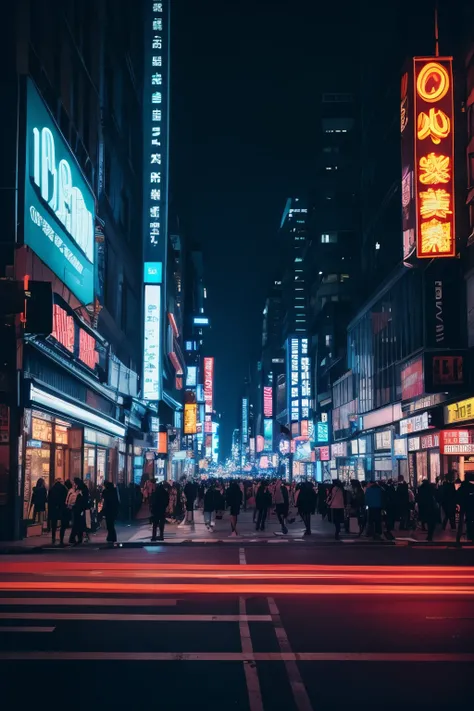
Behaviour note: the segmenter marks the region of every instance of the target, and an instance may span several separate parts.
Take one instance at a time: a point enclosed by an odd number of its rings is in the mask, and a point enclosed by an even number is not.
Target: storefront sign
[[[94,239],[95,197],[73,154],[31,80],[27,79],[26,138],[26,160],[24,206],[24,241],[64,283],[83,305],[94,301],[94,264],[95,244]]]
[[[440,433],[440,454],[465,455],[474,454],[474,444],[471,440],[471,433],[467,430],[442,430]]]
[[[442,354],[430,352],[426,352],[424,356],[425,360],[425,388],[427,392],[444,392],[449,390],[450,392],[463,391],[465,384],[464,368],[466,353],[458,351],[452,351],[448,354]]]
[[[420,449],[420,437],[418,436],[416,437],[412,437],[408,438],[408,450],[409,452],[416,451]]]
[[[264,419],[264,450],[273,450],[273,420],[269,419]]]
[[[143,387],[143,399],[151,401],[157,401],[161,399],[161,385],[162,381],[161,364],[161,286],[157,285],[146,285],[145,290],[144,313],[144,335],[143,378],[144,382]]]
[[[319,461],[329,461],[330,459],[330,450],[329,446],[324,446],[316,448],[318,453],[319,453]]]
[[[317,441],[321,443],[325,443],[329,441],[329,423],[326,421],[319,421],[317,424]]]
[[[197,366],[188,366],[186,372],[186,387],[188,388],[192,388],[196,387],[197,383]]]
[[[310,410],[311,387],[310,380],[310,360],[308,352],[308,338],[290,338],[287,342],[288,384],[288,410],[290,414],[290,419],[292,423],[297,423],[304,419],[309,420]]]
[[[366,430],[382,426],[396,422],[401,419],[402,419],[403,415],[400,403],[394,404],[369,413],[363,416],[363,429]]]
[[[415,360],[411,361],[402,367],[400,375],[401,379],[402,400],[409,400],[423,394],[424,388],[423,359],[420,357]]]
[[[343,442],[333,443],[335,444],[331,445],[331,449],[332,459],[339,457],[347,457],[347,442],[345,441]]]
[[[431,417],[429,412],[424,412],[419,415],[414,416],[406,419],[400,420],[400,435],[404,435],[411,434],[422,431],[428,429],[431,425]]]
[[[432,434],[428,434],[420,437],[420,441],[421,449],[425,449],[438,448],[440,443],[439,438],[439,433],[434,433]]]
[[[474,419],[474,398],[471,398],[449,405],[445,407],[445,423],[448,424]]]
[[[213,388],[214,366],[214,357],[208,357],[204,359],[204,391],[205,413],[213,413]]]
[[[56,302],[53,306],[53,330],[50,336],[73,356],[77,360],[89,368],[94,372],[99,364],[105,369],[105,350],[103,346],[79,324],[75,317]]]
[[[427,395],[423,397],[406,404],[403,407],[404,412],[412,414],[420,410],[426,410],[442,403],[447,399],[446,395],[443,393],[437,393],[435,394]]]
[[[387,431],[379,432],[375,433],[375,450],[386,450],[391,449],[392,445],[392,434],[391,430],[385,430]]]
[[[394,442],[394,453],[395,457],[406,457],[407,455],[407,440],[405,439],[395,439]]]
[[[186,403],[184,407],[184,435],[191,435],[196,434],[197,430],[197,404],[193,403]]]

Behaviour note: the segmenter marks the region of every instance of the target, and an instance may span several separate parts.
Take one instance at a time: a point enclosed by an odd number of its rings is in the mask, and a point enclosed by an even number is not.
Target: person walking
[[[152,542],[157,540],[164,541],[164,531],[166,519],[166,512],[169,502],[168,486],[166,482],[160,482],[156,488],[152,496],[151,506],[152,522]],[[159,535],[157,539],[157,530],[159,530]]]
[[[256,509],[257,513],[256,528],[257,531],[264,531],[268,511],[272,504],[272,497],[268,487],[268,483],[264,481],[258,487],[255,498],[256,500]]]
[[[281,527],[281,531],[285,536],[288,532],[288,529],[286,525],[286,519],[288,515],[289,507],[289,500],[288,491],[281,479],[277,479],[274,490],[273,498],[273,502],[275,505],[275,511]]]
[[[113,543],[117,542],[117,535],[115,527],[115,522],[118,516],[119,502],[116,489],[112,481],[105,481],[102,495],[103,501],[103,507],[102,511],[106,521],[107,534],[106,541],[109,543]]]
[[[460,508],[458,527],[456,541],[459,545],[462,536],[464,519],[466,522],[466,538],[474,543],[474,472],[466,472],[465,479],[460,485],[457,491],[457,498]]]
[[[47,498],[48,494],[43,477],[39,478],[33,489],[31,504],[33,508],[33,522],[43,523],[44,515],[46,508]]]
[[[61,478],[58,478],[48,493],[48,518],[52,539],[52,545],[54,546],[56,542],[56,536],[58,521],[60,525],[60,545],[64,546],[64,536],[67,525],[68,518],[66,515],[66,500],[68,491]]]
[[[305,526],[304,536],[311,535],[311,515],[315,513],[317,500],[317,497],[311,482],[306,481],[301,483],[301,485],[297,493],[297,498],[296,503],[299,514]]]
[[[423,527],[426,523],[428,533],[427,540],[432,541],[436,525],[439,515],[438,505],[436,499],[436,492],[433,485],[431,485],[428,479],[424,479],[419,488],[416,497],[416,502],[418,505],[419,517]]]
[[[456,524],[455,520],[456,514],[456,490],[454,482],[454,472],[448,472],[448,473],[439,490],[440,502],[443,514],[442,525],[443,530],[446,530],[448,520],[452,531],[456,530]]]
[[[357,518],[357,523],[359,530],[359,536],[361,535],[364,529],[365,521],[365,496],[360,481],[356,479],[351,480],[350,505],[350,518]]]
[[[396,490],[396,503],[397,517],[399,521],[399,530],[407,530],[409,526],[410,514],[410,501],[409,488],[402,475],[399,475],[398,480],[398,484]]]
[[[66,502],[68,507],[70,507],[72,515],[72,523],[71,532],[69,540],[70,544],[74,545],[78,545],[82,544],[85,527],[84,505],[84,501],[81,489],[82,489],[82,481],[79,477],[75,477],[74,484],[67,497]]]
[[[333,480],[333,486],[330,492],[328,500],[328,505],[331,511],[331,519],[335,526],[335,539],[339,541],[341,525],[344,523],[345,499],[345,492],[343,484],[339,479]]]
[[[212,531],[212,527],[213,521],[212,522],[213,513],[215,509],[215,488],[214,483],[211,483],[205,491],[203,498],[203,504],[204,522],[208,531]]]
[[[382,532],[382,490],[376,481],[368,482],[365,493],[365,500],[368,511],[368,525],[367,534],[368,536],[372,535],[375,540],[381,538]]]
[[[234,481],[230,485],[227,494],[227,504],[230,509],[231,537],[238,537],[237,524],[238,517],[242,503],[242,492],[238,482]]]
[[[189,525],[194,525],[194,506],[197,495],[198,490],[198,486],[195,482],[190,480],[185,484],[184,489],[184,493],[186,500],[186,514],[185,523]]]

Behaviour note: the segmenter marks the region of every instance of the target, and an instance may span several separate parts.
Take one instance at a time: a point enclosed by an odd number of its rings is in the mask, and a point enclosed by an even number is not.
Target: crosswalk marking
[[[201,614],[180,614],[176,615],[144,614],[82,613],[33,612],[10,612],[8,613],[0,612],[0,620],[59,620],[100,621],[107,621],[128,622],[132,621],[155,622],[199,622],[203,623],[218,622],[271,622],[271,615],[223,615]]]

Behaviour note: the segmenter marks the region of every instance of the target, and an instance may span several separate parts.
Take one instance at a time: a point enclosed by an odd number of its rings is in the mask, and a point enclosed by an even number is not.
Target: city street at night
[[[345,707],[362,698],[364,708],[378,708],[399,709],[405,702],[409,689],[410,703],[418,709],[446,709],[455,699],[467,701],[474,658],[474,551],[367,547],[292,547],[263,545],[250,547],[163,547],[112,550],[84,549],[3,556],[0,560],[1,697],[12,704],[20,689],[24,705],[37,703],[38,688],[54,680],[54,698],[68,698],[68,709],[108,707],[146,709],[155,704],[165,709],[180,709],[198,703],[207,709],[238,708],[253,711],[272,709],[303,711]],[[83,680],[76,687],[71,695],[72,679]]]

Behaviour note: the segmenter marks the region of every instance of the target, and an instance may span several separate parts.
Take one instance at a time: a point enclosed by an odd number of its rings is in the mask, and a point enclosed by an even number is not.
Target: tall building
[[[166,209],[167,103],[168,84],[167,3],[135,3],[78,0],[61,3],[20,0],[4,10],[2,144],[2,185],[12,189],[0,191],[3,225],[0,254],[0,275],[9,288],[24,285],[23,301],[32,295],[26,315],[13,306],[2,310],[2,343],[10,343],[10,351],[2,366],[0,393],[3,428],[0,450],[0,505],[1,535],[10,539],[41,532],[41,525],[32,522],[32,490],[41,478],[48,489],[56,478],[83,477],[96,504],[106,478],[125,490],[127,483],[156,472],[158,451],[164,454],[153,390],[161,378],[142,376],[143,327],[151,341],[159,338],[168,302],[160,293],[167,277],[166,260],[142,253],[142,243],[167,245]],[[154,220],[142,223],[144,186],[150,203],[147,215]],[[156,347],[147,353],[147,367],[154,368]],[[143,172],[143,125],[148,159]],[[148,37],[144,54],[144,27]]]
[[[307,326],[306,311],[306,288],[304,266],[304,258],[307,241],[307,207],[302,198],[294,197],[287,200],[282,217],[280,227],[280,242],[285,266],[282,281],[283,309],[282,328],[282,337],[284,343],[291,333],[306,333]]]

